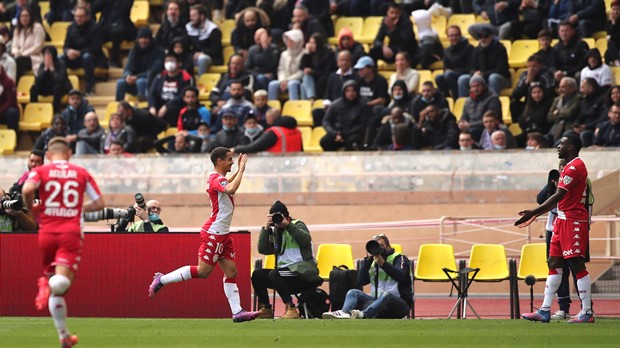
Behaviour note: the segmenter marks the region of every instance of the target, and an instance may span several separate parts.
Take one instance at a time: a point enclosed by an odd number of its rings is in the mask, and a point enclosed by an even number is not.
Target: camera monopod
[[[525,277],[525,283],[530,286],[530,305],[531,311],[532,313],[534,308],[533,306],[533,302],[534,296],[533,291],[533,287],[536,282],[536,280],[535,276],[531,275],[529,275]]]

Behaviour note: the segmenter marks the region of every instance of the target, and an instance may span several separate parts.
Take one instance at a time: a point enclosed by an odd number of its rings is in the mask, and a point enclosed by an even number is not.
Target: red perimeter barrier
[[[196,265],[200,238],[198,233],[170,233],[158,234],[136,233],[86,233],[82,261],[75,280],[66,298],[70,317],[138,317],[161,318],[228,318],[232,317],[229,305],[223,290],[223,271],[217,266],[208,279],[196,279],[167,286],[159,292],[154,300],[148,299],[147,290],[155,271],[166,273],[185,265]],[[0,233],[0,316],[49,316],[48,310],[36,311],[33,302],[37,292],[36,280],[42,273],[41,258],[38,251],[37,234]],[[231,234],[234,241],[238,271],[237,280],[243,308],[249,311],[251,302],[250,261],[250,232],[237,232]]]

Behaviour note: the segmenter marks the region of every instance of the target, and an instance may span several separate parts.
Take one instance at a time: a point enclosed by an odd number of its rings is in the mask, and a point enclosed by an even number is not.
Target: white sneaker
[[[351,317],[351,315],[341,310],[337,310],[337,311],[330,312],[326,312],[322,314],[322,318],[325,319],[350,319]]]
[[[562,310],[559,310],[552,314],[551,319],[556,320],[562,320],[567,319],[568,315],[568,313]]]
[[[358,310],[352,310],[351,313],[351,319],[364,319],[364,313],[362,311]]]

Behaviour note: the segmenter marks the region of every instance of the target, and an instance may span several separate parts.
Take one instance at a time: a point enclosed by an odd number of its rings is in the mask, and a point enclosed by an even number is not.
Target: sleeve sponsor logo
[[[569,185],[573,180],[573,178],[569,176],[564,176],[563,181],[564,185]]]

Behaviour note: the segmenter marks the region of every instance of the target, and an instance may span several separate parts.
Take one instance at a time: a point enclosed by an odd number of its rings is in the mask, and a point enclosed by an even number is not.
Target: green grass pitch
[[[70,329],[79,335],[80,341],[77,347],[90,348],[107,347],[233,347],[237,348],[284,347],[372,347],[380,346],[395,347],[530,347],[554,346],[559,347],[618,347],[620,343],[620,319],[599,319],[593,324],[572,324],[556,321],[546,324],[529,322],[522,320],[441,320],[259,320],[243,323],[234,323],[230,320],[218,319],[121,319],[99,318],[70,318],[68,322]],[[56,332],[50,318],[0,317],[0,347],[58,347]]]

